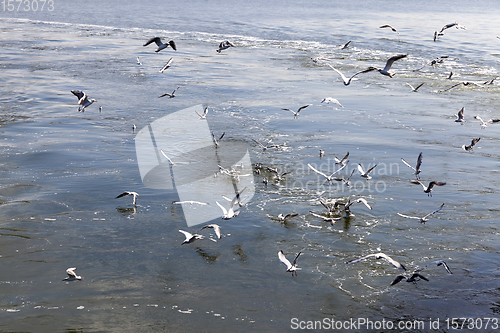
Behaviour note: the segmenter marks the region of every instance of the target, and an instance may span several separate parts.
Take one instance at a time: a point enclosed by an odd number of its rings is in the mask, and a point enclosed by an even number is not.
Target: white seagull
[[[156,51],[155,49],[155,52],[158,52],[170,46],[172,47],[172,49],[176,51],[176,45],[174,41],[172,40],[171,40],[165,44],[161,41],[160,37],[154,37],[150,39],[142,46],[146,46],[154,42],[155,42],[158,47]]]
[[[393,259],[387,255],[383,253],[377,253],[373,254],[370,254],[363,257],[346,262],[346,264],[351,264],[356,263],[369,258],[374,257],[377,259],[384,259],[397,268],[405,271],[406,269],[402,264]]]
[[[286,215],[284,215],[281,213],[277,216],[280,221],[281,222],[285,222],[290,218],[297,216],[298,216],[298,213],[290,213]]]
[[[142,64],[140,60],[138,55],[137,57],[137,65],[142,65]]]
[[[282,108],[282,110],[290,111],[291,112],[294,114],[294,118],[297,118],[299,115],[300,111],[306,108],[312,104],[307,104],[309,105],[305,105],[301,107],[296,111],[294,111],[290,109],[286,108]]]
[[[361,177],[368,179],[366,180],[372,179],[371,175],[370,177],[369,175],[377,165],[375,165],[369,169],[365,172],[361,164],[360,165],[359,163],[357,168],[361,175]]]
[[[224,41],[219,44],[219,49],[215,50],[219,53],[221,53],[221,51],[229,48],[230,47],[234,47],[236,46],[229,41]]]
[[[432,181],[430,182],[428,186],[426,186],[421,182],[418,180],[410,180],[411,183],[416,184],[420,184],[423,188],[423,192],[428,194],[428,196],[432,196],[432,192],[431,194],[432,189],[435,185],[437,186],[441,186],[446,185],[446,182]]]
[[[208,107],[209,106],[205,107],[203,114],[199,114],[195,109],[195,113],[201,118],[199,119],[206,119],[206,117],[208,113]]]
[[[345,215],[343,216],[347,218],[352,217],[356,216],[351,212],[350,207],[351,206],[355,203],[363,203],[368,209],[372,210],[372,208],[364,198],[359,198],[354,201],[352,201],[349,199],[347,203],[344,205],[344,209]]]
[[[331,102],[336,104],[340,106],[341,107],[343,107],[342,103],[341,105],[340,103],[337,99],[329,97],[324,98],[321,102],[322,103],[330,104],[329,103]]]
[[[394,75],[394,74],[389,72],[389,71],[392,66],[394,62],[400,59],[407,57],[407,54],[399,54],[388,59],[384,68],[382,69],[381,69],[374,67],[370,67],[365,71],[377,71],[381,74],[387,76],[389,76],[391,79]]]
[[[98,101],[94,99],[88,99],[88,97],[86,93],[82,91],[76,90],[71,90],[72,93],[79,99],[78,102],[79,107],[78,111],[83,112],[84,112],[86,107],[90,106],[93,103]]]
[[[78,268],[74,267],[71,267],[66,270],[66,272],[68,276],[64,279],[62,280],[65,281],[82,280],[82,277],[77,275],[75,272],[75,270]]]
[[[398,34],[398,39],[399,37],[399,33],[395,28],[390,25],[386,25],[388,24],[384,25],[383,25],[378,28],[389,28],[394,32]]]
[[[326,174],[316,169],[310,164],[308,162],[308,167],[318,174],[321,175],[326,178],[327,181],[330,182],[333,180],[336,180],[333,176],[339,172],[347,166],[345,165],[344,165],[340,168],[331,174],[330,175],[326,175]]]
[[[360,71],[354,74],[349,78],[348,78],[342,73],[331,65],[329,64],[327,64],[330,68],[337,72],[341,77],[345,86],[346,86],[350,84],[354,77],[360,74],[365,73],[372,71],[372,69],[366,69],[362,71]]]
[[[201,235],[197,234],[192,234],[188,232],[183,230],[179,230],[179,232],[183,233],[185,235],[185,239],[182,243],[181,245],[191,243],[199,239],[204,239],[205,237]],[[216,242],[216,240],[208,238],[211,240],[215,242]]]
[[[438,212],[443,208],[445,204],[443,203],[438,209],[421,217],[414,216],[410,216],[402,214],[398,212],[397,213],[399,216],[412,219],[417,219],[422,223],[424,223],[428,221],[429,219],[428,217]]]
[[[243,190],[236,194],[234,198],[231,200],[230,205],[228,210],[216,201],[216,203],[221,209],[223,213],[222,219],[228,220],[239,215],[240,211],[234,211],[234,207],[236,203],[240,201],[240,194],[246,189],[244,188]]]
[[[417,179],[421,178],[420,177],[419,175],[421,171],[420,168],[420,167],[422,163],[422,151],[418,156],[417,160],[416,167],[411,166],[409,163],[402,158],[401,159],[405,165],[409,167],[415,171],[414,173]]]
[[[169,96],[169,98],[174,98],[175,96],[176,91],[181,87],[178,87],[171,92],[173,93],[168,94],[170,93],[161,94],[163,95],[158,96],[158,98],[163,98],[161,97]]]
[[[486,126],[487,128],[487,124],[500,122],[500,119],[490,119],[486,121],[485,121],[481,118],[479,116],[475,116],[474,119],[481,121],[481,127],[483,130]]]
[[[419,84],[418,86],[414,87],[410,84],[408,83],[405,84],[407,85],[411,88],[412,92],[418,92],[418,89],[424,85],[424,83]]]
[[[476,144],[480,141],[480,137],[472,139],[471,144],[467,146],[465,145],[462,146],[462,149],[466,151],[471,151],[475,145]]]
[[[218,239],[221,239],[221,235],[220,226],[216,224],[211,224],[207,225],[198,230],[199,231],[204,230],[202,229],[210,228],[214,229],[214,231]]]
[[[213,131],[211,132],[213,140],[215,147],[216,148],[218,148],[220,141],[224,137],[225,133],[224,131],[221,136],[217,139],[215,136],[214,132]]]
[[[136,205],[137,197],[140,195],[136,192],[128,191],[126,191],[122,193],[115,198],[120,198],[126,196],[133,196],[133,205]]]
[[[173,60],[173,57],[171,57],[167,62],[159,71],[161,73],[162,73],[170,67]]]
[[[279,259],[287,268],[286,272],[291,272],[292,274],[292,276],[297,276],[297,270],[300,270],[296,265],[298,257],[301,255],[302,251],[299,252],[294,259],[292,263],[290,263],[288,259],[285,256],[282,250],[281,249],[278,253],[278,257]]]
[[[464,118],[464,107],[462,107],[458,113],[457,113],[455,122],[459,122],[463,124],[466,120]]]
[[[336,157],[334,157],[335,163],[336,164],[340,164],[344,166],[347,165],[348,161],[347,159],[349,155],[349,152],[347,152],[347,154],[341,159],[340,159]]]

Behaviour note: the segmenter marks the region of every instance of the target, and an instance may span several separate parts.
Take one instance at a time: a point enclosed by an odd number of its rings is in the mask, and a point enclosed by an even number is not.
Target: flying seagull
[[[277,216],[280,221],[281,222],[285,223],[288,219],[293,217],[298,216],[298,213],[290,213],[286,215],[284,215],[281,213]]]
[[[399,54],[388,59],[384,68],[382,69],[381,69],[374,67],[370,67],[365,71],[377,71],[381,74],[388,76],[392,78],[394,75],[394,74],[389,72],[390,69],[394,62],[400,59],[407,57],[407,54]]]
[[[441,29],[439,33],[443,33],[446,29],[448,29],[452,27],[456,27],[456,29],[468,30],[463,26],[458,24],[459,23],[453,22],[455,23],[447,24]]]
[[[486,126],[487,128],[487,124],[500,122],[500,119],[490,119],[486,121],[485,121],[481,118],[479,116],[475,116],[474,119],[481,121],[481,127],[483,130]]]
[[[137,63],[138,65],[142,65],[141,61],[140,60],[138,55],[137,58]]]
[[[191,243],[199,239],[204,239],[205,237],[201,235],[197,234],[192,234],[188,232],[183,230],[179,230],[179,232],[183,233],[185,235],[185,239],[182,243],[181,245]],[[209,239],[215,242],[216,242],[216,240],[209,238],[207,239]]]
[[[428,194],[428,196],[432,196],[432,192],[431,194],[432,189],[435,185],[437,186],[441,186],[446,185],[446,182],[432,181],[431,181],[427,187],[421,182],[418,180],[410,180],[411,183],[416,184],[420,184],[423,188],[423,192]]]
[[[400,275],[395,278],[390,285],[392,286],[398,283],[403,280],[404,280],[407,282],[411,282],[415,283],[420,280],[423,279],[421,280],[429,281],[427,278],[422,275],[417,273],[413,273],[410,277],[405,277],[407,276]]]
[[[162,73],[169,68],[173,60],[173,57],[171,57],[167,62],[159,71],[161,73]]]
[[[68,276],[64,279],[62,280],[65,281],[82,280],[82,277],[77,275],[75,272],[76,268],[77,267],[67,268],[66,272]]]
[[[419,84],[418,86],[414,87],[410,84],[408,83],[405,84],[407,85],[411,88],[412,92],[418,92],[418,89],[425,84],[423,83]]]
[[[329,97],[324,98],[321,102],[322,103],[330,104],[329,103],[331,102],[336,104],[340,106],[341,107],[343,107],[337,99]]]
[[[292,173],[292,171],[290,171],[284,172],[280,174],[278,170],[274,168],[267,167],[267,170],[275,175],[276,180],[279,181],[283,178],[282,177],[288,174]]]
[[[347,218],[352,217],[356,216],[351,212],[350,207],[351,206],[355,203],[363,203],[367,208],[371,210],[372,208],[364,198],[359,198],[353,201],[352,201],[349,199],[347,203],[344,205],[344,209],[345,215],[343,216]]]
[[[355,171],[355,169],[353,169],[350,175],[345,180],[342,176],[342,178],[333,178],[333,180],[340,181],[344,182],[344,183],[348,188],[350,185],[350,180],[353,175]],[[353,214],[352,216],[354,216]]]
[[[297,276],[297,270],[300,270],[300,268],[297,268],[296,263],[299,256],[301,255],[302,251],[299,252],[294,259],[292,263],[290,263],[288,259],[285,256],[282,250],[281,249],[278,253],[278,257],[279,259],[287,268],[286,272],[291,272],[292,274],[292,276]]]
[[[348,161],[347,159],[349,155],[349,152],[347,152],[347,154],[341,159],[336,158],[338,157],[334,157],[335,163],[336,164],[340,164],[344,166],[347,165]]]
[[[344,168],[347,166],[345,165],[344,165],[340,168],[331,174],[330,175],[326,175],[326,174],[316,169],[310,164],[308,162],[308,167],[318,174],[324,176],[328,182],[330,182],[335,179],[334,178],[333,176],[339,172]]]
[[[441,260],[435,260],[437,261],[433,261],[426,265],[416,270],[415,271],[415,272],[419,272],[425,269],[427,266],[436,264],[438,266],[443,266],[448,273],[451,274],[453,274],[452,273],[445,261]]]
[[[133,196],[133,205],[136,205],[137,197],[140,195],[136,192],[128,191],[126,191],[122,193],[115,198],[120,198],[126,196]]]
[[[361,175],[361,177],[368,179],[366,180],[372,179],[371,175],[370,177],[369,175],[377,165],[375,165],[369,169],[365,172],[361,164],[360,165],[359,163],[357,168]]]
[[[341,49],[343,50],[348,48],[350,43],[352,42],[350,41],[349,41],[344,44],[338,45],[340,49]]]
[[[264,151],[265,151],[269,148],[279,148],[282,146],[278,145],[269,145],[265,146],[261,143],[258,141],[254,139],[252,140],[259,145],[263,150]]]
[[[301,107],[296,111],[294,111],[290,109],[286,108],[282,108],[282,110],[290,111],[291,112],[294,114],[294,118],[297,118],[299,115],[300,111],[306,108],[312,104],[307,104],[309,105],[305,105]]]
[[[465,145],[462,146],[462,149],[467,151],[471,151],[475,145],[476,144],[480,141],[480,137],[472,139],[471,144],[467,146]]]
[[[174,98],[175,96],[176,91],[181,87],[178,87],[171,92],[173,93],[168,94],[170,93],[165,93],[157,97],[159,98],[166,97],[164,96],[169,96],[169,98]]]
[[[349,78],[348,78],[342,73],[331,65],[329,64],[327,64],[330,68],[337,72],[341,77],[345,86],[349,85],[354,77],[360,74],[365,73],[372,71],[372,69],[366,69],[362,71],[360,71],[354,74]]]
[[[199,119],[206,119],[206,117],[208,113],[208,107],[209,106],[205,107],[203,114],[199,114],[195,109],[195,113],[201,118]]]
[[[459,111],[456,116],[456,118],[455,122],[459,122],[463,124],[466,120],[464,118],[464,107],[462,107]]]
[[[76,90],[71,90],[71,91],[78,99],[78,103],[79,107],[78,111],[83,112],[84,112],[86,107],[90,106],[91,104],[97,101],[98,100],[92,99],[88,99],[88,97],[86,93],[82,91]]]
[[[369,258],[374,257],[377,259],[384,259],[397,268],[405,271],[406,269],[402,264],[396,261],[387,255],[383,253],[376,253],[374,254],[370,254],[366,256],[356,259],[346,262],[346,264],[351,264],[356,263]]]
[[[240,194],[246,189],[244,188],[243,190],[237,193],[230,203],[229,209],[227,209],[220,204],[216,201],[216,203],[221,209],[223,213],[222,219],[223,219],[227,220],[237,216],[241,212],[239,211],[234,212],[234,207],[236,203],[240,201]]]
[[[438,209],[422,217],[412,216],[405,215],[398,212],[397,213],[399,216],[412,219],[417,219],[422,223],[424,223],[428,221],[429,220],[428,217],[438,212],[443,208],[445,204],[443,203]]]
[[[210,228],[214,229],[214,231],[218,239],[222,238],[221,237],[221,235],[220,226],[216,224],[210,224],[208,225],[207,225],[198,230],[199,231],[203,230],[204,229]]]
[[[217,139],[215,136],[215,135],[213,131],[211,132],[213,140],[215,147],[216,148],[218,148],[220,140],[224,137],[225,133],[224,131],[221,136]]]
[[[397,33],[399,38],[399,33],[395,28],[390,25],[383,25],[378,28],[390,28],[392,31]]]
[[[441,92],[445,92],[450,90],[460,85],[468,86],[469,85],[474,85],[481,88],[485,88],[474,82],[468,81],[462,81],[462,82],[455,84],[448,88],[444,90],[438,91]]]
[[[229,48],[230,47],[234,47],[236,46],[229,41],[224,41],[219,44],[219,49],[215,50],[219,53],[221,53],[221,51]]]
[[[422,163],[422,151],[418,156],[417,160],[416,167],[411,166],[409,163],[402,158],[401,159],[405,165],[406,165],[415,171],[414,173],[417,179],[421,178],[420,177],[419,175],[421,171],[420,168],[420,167]]]
[[[160,37],[154,37],[150,39],[142,46],[146,46],[154,42],[155,42],[158,47],[156,51],[155,49],[155,52],[158,52],[168,47],[169,46],[171,46],[172,49],[176,51],[176,45],[174,41],[172,40],[165,44],[161,41]]]

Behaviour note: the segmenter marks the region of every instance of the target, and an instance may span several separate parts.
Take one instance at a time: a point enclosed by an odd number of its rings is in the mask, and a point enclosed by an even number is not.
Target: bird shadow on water
[[[197,246],[196,251],[203,259],[205,259],[208,264],[212,264],[216,262],[219,259],[220,255],[219,253],[215,254],[210,254],[199,247],[198,248]]]

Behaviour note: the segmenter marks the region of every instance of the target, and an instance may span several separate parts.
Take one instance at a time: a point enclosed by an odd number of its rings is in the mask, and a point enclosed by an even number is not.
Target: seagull
[[[352,42],[350,41],[348,41],[348,42],[344,44],[338,45],[340,49],[341,49],[343,50],[348,48],[350,43]]]
[[[217,139],[215,136],[214,132],[213,131],[211,132],[213,140],[215,147],[216,148],[218,148],[220,140],[224,137],[225,133],[224,131],[221,136]]]
[[[344,166],[346,166],[348,162],[347,157],[348,159],[349,153],[348,151],[347,154],[341,159],[336,158],[338,157],[334,157],[335,163],[336,164],[340,164]]]
[[[261,143],[258,141],[254,139],[252,140],[259,145],[263,150],[264,151],[265,151],[269,148],[279,148],[282,146],[278,145],[271,145],[265,146]]]
[[[360,71],[354,74],[349,78],[348,78],[342,73],[331,65],[329,64],[327,64],[330,68],[337,72],[341,77],[345,86],[349,85],[354,77],[360,74],[368,72],[372,70],[373,69],[366,69],[362,71]]]
[[[365,172],[362,167],[359,163],[357,168],[360,173],[361,173],[361,177],[368,179],[366,180],[372,179],[371,175],[370,177],[369,175],[377,165],[375,165],[369,169]]]
[[[195,109],[195,113],[201,118],[199,119],[206,119],[206,117],[208,113],[208,107],[209,106],[205,107],[203,114],[199,114]]]
[[[78,111],[83,112],[85,111],[85,108],[89,106],[93,103],[97,101],[98,100],[92,99],[88,99],[88,98],[87,94],[82,91],[78,90],[71,90],[72,93],[79,99],[78,103],[79,107]]]
[[[411,165],[402,158],[401,159],[405,165],[406,165],[415,171],[415,173],[414,173],[417,179],[421,178],[419,177],[420,171],[421,173],[420,167],[422,163],[422,152],[418,155],[416,167],[411,166]]]
[[[468,30],[463,26],[462,26],[455,22],[455,23],[448,24],[444,26],[443,27],[440,31],[439,33],[443,33],[443,31],[452,27],[456,27],[456,29]]]
[[[102,106],[99,106],[99,111],[101,114],[102,110]]]
[[[286,108],[282,108],[282,110],[284,110],[292,112],[294,114],[294,118],[297,118],[299,115],[300,111],[306,108],[312,104],[308,104],[308,105],[303,106],[299,108],[296,112],[290,109]]]
[[[173,57],[171,57],[167,62],[159,71],[161,73],[162,73],[169,68],[173,60]]]
[[[272,173],[275,174],[275,177],[277,181],[280,181],[284,175],[292,173],[292,171],[284,172],[280,174],[278,170],[273,168],[267,167],[267,170]]]
[[[293,263],[290,263],[286,258],[282,250],[281,249],[278,253],[278,257],[281,262],[286,265],[287,269],[286,272],[291,272],[292,274],[292,276],[297,276],[297,272],[296,271],[301,269],[296,267],[296,263],[299,256],[301,255],[302,251],[299,252],[296,256],[293,261]]]
[[[219,49],[215,50],[219,53],[221,53],[221,51],[229,48],[230,47],[235,47],[235,45],[228,41],[224,41],[219,44]]]
[[[75,272],[76,268],[77,267],[67,268],[66,272],[68,276],[64,279],[62,280],[65,281],[82,280],[82,277],[77,275]]]
[[[165,158],[169,161],[170,165],[174,166],[175,164],[165,153],[161,148],[160,151]]]
[[[421,182],[418,180],[410,180],[411,183],[416,184],[420,184],[423,188],[423,192],[428,194],[428,196],[432,196],[432,192],[431,194],[432,189],[435,185],[437,186],[441,186],[446,185],[446,182],[432,181],[431,181],[427,187]]]
[[[475,145],[476,144],[480,141],[480,137],[472,139],[471,144],[468,146],[464,145],[463,144],[462,149],[467,151],[471,151]]]
[[[403,280],[406,280],[406,282],[411,282],[415,283],[420,280],[423,279],[421,280],[429,281],[428,279],[420,274],[416,273],[413,273],[409,278],[405,276],[401,275],[397,276],[392,282],[390,285],[392,286],[398,283]]]
[[[310,214],[314,216],[322,219],[326,222],[330,222],[333,225],[338,220],[342,218],[343,217],[335,217],[337,218],[330,217],[326,217],[324,216],[311,211],[309,211]]]
[[[321,149],[320,148],[319,153],[320,158],[324,156],[325,152],[325,150]]]
[[[483,87],[474,82],[468,81],[462,81],[462,82],[455,84],[448,88],[444,90],[438,91],[441,92],[445,92],[454,88],[460,85],[468,86],[469,85],[474,85],[478,87],[483,88]]]
[[[322,103],[330,104],[328,103],[332,102],[340,106],[341,107],[343,107],[337,99],[329,97],[324,98],[321,102]]]
[[[297,216],[298,216],[298,213],[290,213],[286,215],[284,215],[281,213],[277,216],[280,221],[280,222],[284,222],[285,223],[287,219]]]
[[[466,120],[464,118],[464,107],[462,107],[458,113],[457,113],[455,122],[459,122],[463,124]]]
[[[172,47],[172,49],[176,51],[176,45],[174,41],[172,40],[165,44],[161,41],[160,37],[154,37],[150,39],[142,46],[146,46],[152,43],[153,42],[155,42],[158,47],[156,51],[155,49],[155,52],[158,52],[170,46]]]
[[[500,119],[490,119],[486,121],[485,121],[481,118],[479,116],[475,116],[474,119],[476,119],[480,121],[481,121],[481,128],[483,129],[488,126],[485,124],[500,122]]]
[[[136,125],[134,124],[132,125],[133,133],[135,133],[136,127]]]
[[[352,205],[355,203],[363,203],[367,208],[371,210],[372,208],[364,198],[358,198],[357,200],[353,201],[352,202],[349,198],[348,202],[344,205],[344,209],[345,215],[343,216],[347,218],[350,217],[354,217],[355,215],[351,212],[350,207]]]
[[[221,237],[221,235],[220,226],[216,224],[210,224],[208,225],[207,225],[198,230],[199,231],[204,230],[202,229],[210,228],[214,229],[214,231],[218,239],[222,238]]]
[[[209,203],[202,202],[190,200],[186,200],[188,201],[173,201],[172,204],[189,204],[194,205],[192,204],[205,205],[209,205]]]
[[[450,73],[448,77],[446,78],[450,80],[451,80],[453,75],[453,73],[451,70]]]
[[[421,223],[424,223],[428,221],[429,220],[428,217],[438,212],[443,208],[445,204],[443,203],[438,209],[422,217],[420,217],[404,215],[398,212],[397,213],[399,216],[412,219],[416,219],[420,220]]]
[[[333,180],[340,181],[344,182],[344,183],[348,188],[350,185],[350,180],[353,175],[355,171],[355,169],[353,169],[350,175],[346,179],[342,178],[333,178]]]
[[[115,198],[120,198],[126,196],[133,196],[133,205],[136,205],[137,198],[139,195],[138,193],[130,191],[126,191],[122,193]]]
[[[351,264],[356,263],[369,258],[371,257],[375,257],[377,259],[382,259],[382,258],[386,260],[390,263],[395,267],[402,270],[406,271],[406,268],[400,263],[396,261],[387,255],[383,253],[377,253],[373,254],[370,254],[361,258],[353,260],[346,262],[346,264]]]
[[[373,71],[377,71],[381,74],[388,76],[391,78],[395,75],[394,74],[389,72],[390,69],[394,62],[400,59],[407,57],[407,54],[401,54],[392,57],[388,59],[384,68],[382,69],[381,69],[374,67],[369,67],[366,71],[366,72]]]
[[[339,206],[344,205],[346,205],[338,201],[334,201],[333,203],[329,205],[320,199],[319,201],[327,211],[327,212],[329,216],[334,215],[339,215],[340,213]]]
[[[448,60],[447,59],[452,60],[458,60],[458,58],[451,58],[449,59],[449,56],[448,55],[442,56],[441,56],[426,63],[419,68],[418,68],[412,71],[418,71],[422,69],[424,67],[428,65],[433,66],[437,65],[435,64],[440,64],[444,62],[444,60]]]
[[[222,219],[223,219],[227,220],[237,216],[241,212],[239,211],[235,212],[233,208],[236,203],[240,201],[240,195],[245,189],[241,190],[243,191],[238,192],[232,200],[231,199],[230,205],[228,210],[216,201],[216,203],[221,209],[223,213]]]
[[[419,84],[418,86],[414,87],[410,84],[408,83],[405,84],[407,85],[411,88],[412,92],[418,92],[418,89],[425,84],[423,83]]]
[[[483,82],[483,85],[492,85],[497,78],[497,77],[494,78],[489,80],[485,82]]]
[[[322,172],[316,169],[310,164],[308,162],[308,167],[318,174],[324,176],[328,182],[332,182],[330,181],[335,180],[333,176],[339,172],[347,166],[345,165],[344,165],[340,168],[331,174],[329,176]]]
[[[140,60],[138,55],[137,57],[137,65],[142,65],[142,64]]]
[[[314,58],[311,58],[313,62],[317,63],[319,61],[331,61],[330,59],[323,57],[318,57]]]
[[[157,97],[159,98],[166,97],[164,96],[169,96],[169,98],[174,98],[175,96],[175,92],[181,87],[177,87],[177,88],[173,90],[171,94],[167,93],[163,94]]]
[[[181,245],[191,243],[199,239],[201,239],[205,238],[204,236],[197,234],[192,234],[188,232],[183,230],[179,230],[179,232],[183,233],[185,235],[185,239],[182,243]],[[214,239],[213,241],[215,241]]]
[[[392,31],[397,33],[399,37],[399,32],[393,27],[389,25],[383,25],[378,28],[390,28]]]
[[[453,274],[452,273],[445,261],[441,260],[435,260],[437,261],[433,261],[426,265],[416,270],[415,271],[415,272],[419,272],[425,269],[427,266],[435,264],[438,266],[443,266],[449,274]]]

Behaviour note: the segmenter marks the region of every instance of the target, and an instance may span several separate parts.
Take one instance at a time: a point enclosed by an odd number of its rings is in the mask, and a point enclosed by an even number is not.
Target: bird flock
[[[349,152],[342,158],[335,157],[335,164],[339,166],[335,171],[322,171],[308,162],[307,167],[325,183],[341,182],[348,187],[356,169],[359,173],[359,176],[370,181],[377,165],[363,167],[359,162],[353,170],[348,171],[349,163]],[[344,201],[334,199],[330,201],[319,198],[318,203],[326,209],[320,213],[309,210],[310,215],[332,225],[342,218],[348,219],[355,216],[350,207],[361,202],[367,209],[372,210],[370,203],[364,197],[354,197]],[[330,64],[330,59],[323,57],[311,58],[316,65],[324,63],[339,75],[344,85],[348,86],[361,75],[376,71],[382,75],[392,79],[396,75],[391,70],[395,63],[408,57],[408,54],[398,54],[388,58],[383,68],[370,66],[347,77],[341,71]],[[178,231],[184,235],[181,245],[188,244],[205,239],[216,242],[222,238],[221,226],[212,223],[204,226],[193,233],[182,230]],[[415,167],[401,157],[402,163],[412,169],[416,179],[411,179],[409,183],[421,185],[425,194],[432,196],[431,191],[437,186],[445,186],[446,182],[434,180],[423,183],[421,180],[422,152],[417,158]],[[420,273],[430,265],[443,266],[448,274],[453,274],[444,260],[434,260],[426,265],[416,269],[408,276],[398,274],[390,284],[390,287],[404,280],[407,282],[430,281]],[[243,206],[241,199],[242,190],[232,198],[223,197],[230,203],[225,205],[215,201],[222,212],[222,220],[228,220],[237,217],[242,211],[238,209]],[[261,163],[255,163],[254,168],[255,175],[263,175],[262,182],[266,185],[272,180],[279,182],[293,171],[280,172],[277,168],[265,166]],[[365,255],[357,259],[346,261],[348,265],[357,263],[370,258],[385,260],[398,269],[406,272],[406,267],[386,254],[380,252]],[[303,255],[307,250],[302,248],[295,256],[292,262],[288,260],[282,250],[278,250],[278,258],[286,267],[286,271],[297,277],[299,255]],[[80,90],[71,91],[78,99],[78,111],[82,112],[96,101]],[[169,47],[173,50],[177,51],[177,46],[173,39],[164,44],[160,37],[153,37],[142,46],[146,47],[154,42],[157,46],[157,53]],[[423,224],[427,222],[431,216],[441,211],[446,204],[442,203],[437,209],[422,216],[411,216],[396,212],[398,216],[409,219],[415,219]],[[470,85],[481,87],[493,84],[494,78],[481,84],[469,81],[463,81],[439,92],[446,92],[461,85],[466,86]],[[442,29],[434,33],[434,42],[444,36],[445,31],[453,27],[457,29],[466,30],[466,28],[456,23],[444,25]],[[447,56],[441,56],[426,63],[412,71],[419,71],[426,66],[435,66],[451,59],[458,60]],[[264,152],[270,149],[282,149],[287,145],[271,143],[264,144],[257,140],[251,139]],[[299,215],[296,211],[289,213],[280,213],[275,219],[285,224],[291,219]],[[133,191],[124,191],[115,198],[132,197],[132,205],[136,207],[139,194]],[[66,269],[67,276],[64,281],[80,280],[83,278],[75,273],[76,267]],[[313,104],[306,104],[296,109],[287,108],[281,110],[292,112],[294,119],[298,119],[302,111]],[[215,174],[225,174],[235,178],[239,176],[235,169],[226,169],[219,165],[219,169]],[[500,123],[500,119],[490,119],[485,121],[479,116],[473,117],[480,122],[481,129],[486,128],[488,124]],[[215,51],[219,53],[236,45],[228,41],[222,41]],[[479,142],[480,138],[472,138],[471,144],[460,146],[465,151],[472,151],[474,146]],[[463,107],[456,115],[455,122],[462,124],[466,122]],[[219,147],[226,132],[217,137],[213,131],[212,136],[215,148]],[[160,74],[165,72],[173,65],[173,57],[170,57],[166,63],[159,69]],[[328,97],[323,99],[320,103],[332,103],[344,107],[336,98]],[[208,106],[202,114],[196,112],[192,119],[207,119],[208,113]],[[171,204],[188,203],[192,205],[208,205],[208,203],[193,201],[176,201]],[[199,234],[205,229],[214,229],[215,238]],[[159,98],[165,97],[174,98],[179,86],[170,93],[161,94]],[[405,82],[410,87],[412,92],[417,93],[424,83],[415,86]],[[378,28],[388,28],[400,37],[399,31],[390,25],[383,25]],[[351,40],[346,43],[337,47],[343,50],[350,48]],[[167,159],[172,166],[176,165],[162,150],[161,152]],[[138,55],[136,59],[138,67],[143,65]],[[320,149],[319,158],[324,157],[325,149]],[[339,177],[340,172],[346,170],[346,177]],[[133,125],[133,132],[137,126]],[[98,109],[101,113],[102,106]],[[451,72],[448,79],[452,77]]]

